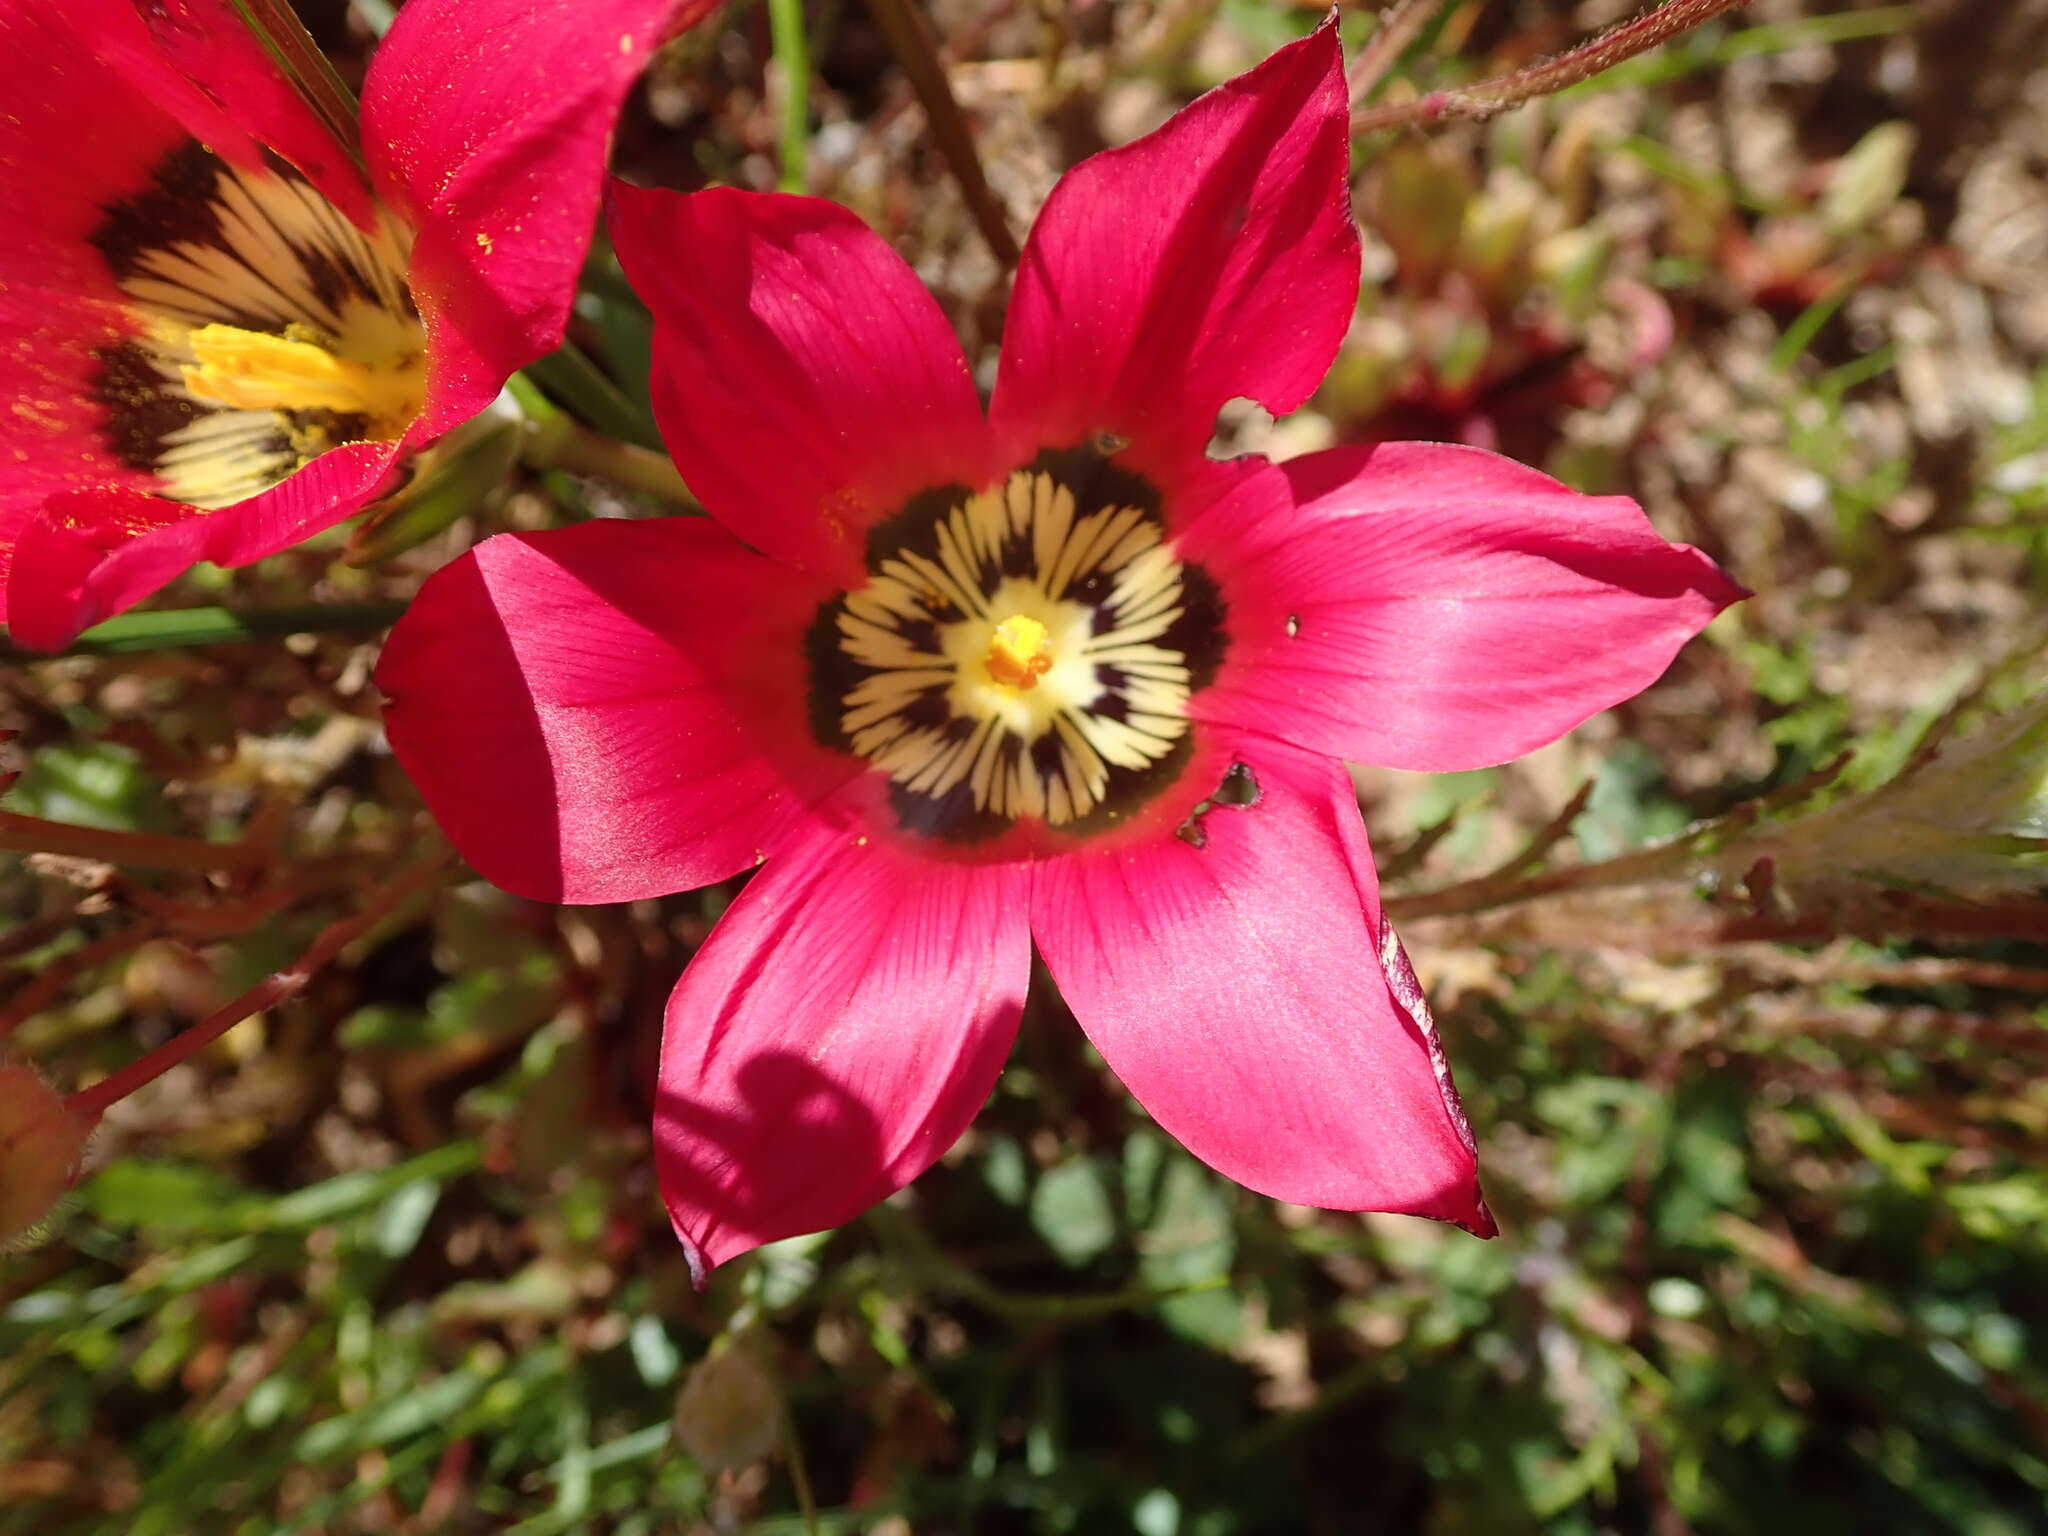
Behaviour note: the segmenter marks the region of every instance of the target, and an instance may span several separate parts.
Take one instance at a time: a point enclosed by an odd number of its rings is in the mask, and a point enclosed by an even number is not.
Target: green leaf
[[[1072,1267],[1082,1267],[1106,1251],[1116,1238],[1116,1220],[1100,1169],[1086,1157],[1075,1157],[1050,1169],[1040,1177],[1032,1193],[1029,1215],[1033,1227],[1062,1260]]]
[[[665,1388],[675,1380],[680,1369],[681,1354],[660,1319],[651,1315],[644,1315],[634,1320],[628,1335],[628,1345],[636,1367],[647,1385],[654,1388]]]
[[[162,1236],[230,1233],[246,1229],[262,1203],[218,1171],[190,1164],[141,1160],[122,1160],[109,1165],[82,1188],[79,1199],[86,1210],[111,1225],[135,1228]]]
[[[373,1218],[371,1241],[377,1251],[387,1258],[395,1260],[409,1255],[417,1245],[439,1201],[441,1191],[434,1181],[422,1178],[403,1185],[386,1199]]]

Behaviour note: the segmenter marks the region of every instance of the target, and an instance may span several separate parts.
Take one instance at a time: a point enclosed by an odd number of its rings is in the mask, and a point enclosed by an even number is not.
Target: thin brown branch
[[[1652,955],[1684,956],[1751,945],[1825,945],[1841,939],[1970,943],[2002,939],[2037,939],[2048,930],[2048,899],[2022,898],[1983,902],[1890,896],[1845,886],[1836,903],[1793,914],[1698,911],[1695,899],[1671,878],[1687,871],[1664,863],[1682,845],[1666,844],[1613,860],[1544,873],[1504,891],[1483,889],[1485,882],[1470,882],[1417,896],[1383,898],[1386,915],[1400,921],[1441,920],[1430,941],[1438,945],[1505,943],[1567,949],[1618,949]],[[1938,979],[2027,991],[2034,974],[2024,969],[1986,966],[1982,969],[1886,974],[1874,969],[1863,973],[1869,985],[1884,982],[1923,985]],[[1611,904],[1568,903],[1519,906],[1533,896],[1608,890],[1665,879],[1672,901],[1644,894],[1621,922]]]
[[[116,831],[57,821],[0,810],[0,851],[53,854],[92,859],[115,865],[196,873],[235,872],[257,867],[272,859],[272,850],[253,842],[216,843],[194,838]]]
[[[1355,134],[1454,120],[1481,121],[1528,100],[1555,93],[1651,49],[1712,18],[1747,4],[1749,0],[1665,0],[1665,4],[1619,25],[1566,53],[1514,72],[1455,89],[1428,93],[1410,101],[1367,107],[1353,113],[1351,127]]]
[[[2037,900],[2008,900],[1992,903],[1907,900],[1867,911],[1811,912],[1785,918],[1769,914],[1737,917],[1719,923],[1700,936],[1705,942],[1720,944],[1759,941],[1782,943],[1818,943],[1844,937],[1879,940],[1911,938],[1969,941],[2001,939],[2038,940],[2048,929],[2048,902]]]
[[[867,0],[870,11],[919,98],[935,138],[985,239],[1006,269],[1014,269],[1020,257],[1020,249],[987,182],[970,129],[923,20],[909,0]]]
[[[1813,954],[1785,950],[1775,945],[1760,945],[1753,951],[1731,956],[1753,971],[1811,986],[1841,983],[1862,987],[1920,988],[1946,984],[2048,994],[2048,970],[1966,957],[1922,956],[1898,960],[1872,960],[1841,952],[1839,946]]]
[[[1460,822],[1460,813],[1454,810],[1441,820],[1415,834],[1406,844],[1378,860],[1380,880],[1383,886],[1397,882],[1421,866],[1429,854]]]
[[[71,1112],[87,1124],[97,1124],[107,1108],[193,1056],[236,1024],[297,994],[343,949],[366,933],[411,897],[433,887],[443,878],[450,859],[444,851],[372,890],[358,911],[327,926],[293,965],[270,976],[221,1009],[109,1077],[77,1093],[66,1102]]]
[[[1567,837],[1589,802],[1596,783],[1590,779],[1585,781],[1558,814],[1551,819],[1522,850],[1486,878],[1494,880],[1509,880],[1517,878],[1537,868],[1555,847]]]
[[[1348,79],[1349,99],[1355,103],[1363,103],[1367,100],[1442,8],[1445,0],[1392,0],[1380,13],[1376,29],[1361,49],[1350,70]]]
[[[1528,848],[1495,872],[1430,891],[1384,896],[1385,915],[1394,920],[1475,915],[1549,896],[1666,882],[1690,877],[1712,861],[1726,870],[1746,867],[1766,846],[1742,842],[1763,817],[1806,801],[1839,778],[1854,756],[1846,752],[1800,780],[1664,842],[1599,861],[1525,874],[1563,838],[1591,795],[1588,785],[1540,832]]]
[[[1430,917],[1469,916],[1555,894],[1609,889],[1680,877],[1689,872],[1699,840],[1689,836],[1591,864],[1576,865],[1519,878],[1511,865],[1506,873],[1485,876],[1432,891],[1384,896],[1384,914],[1398,922]]]

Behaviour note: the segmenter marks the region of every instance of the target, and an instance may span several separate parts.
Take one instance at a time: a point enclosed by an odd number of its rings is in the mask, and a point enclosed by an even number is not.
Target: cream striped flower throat
[[[862,757],[890,776],[893,809],[905,830],[957,842],[990,840],[1025,819],[1077,836],[1104,829],[1175,781],[1190,755],[1188,698],[1213,678],[1225,644],[1221,598],[1206,572],[1176,558],[1168,544],[1155,489],[1090,448],[1046,454],[985,491],[945,488],[923,494],[869,536],[869,582],[823,606],[810,634],[814,728],[824,743]]]
[[[128,303],[132,336],[98,349],[94,393],[107,414],[102,433],[117,460],[155,475],[163,495],[199,508],[218,508],[262,492],[339,442],[396,440],[424,403],[427,379],[425,333],[405,278],[410,235],[381,210],[372,229],[359,229],[300,173],[272,155],[261,168],[232,165],[196,141],[188,141],[158,165],[147,188],[109,206],[92,238]]]

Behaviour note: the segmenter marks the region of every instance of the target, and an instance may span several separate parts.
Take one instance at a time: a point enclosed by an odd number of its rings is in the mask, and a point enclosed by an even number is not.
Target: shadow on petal
[[[749,1058],[734,1075],[737,1108],[718,1108],[665,1088],[656,1095],[655,1132],[663,1198],[698,1289],[705,1287],[710,1269],[765,1242],[841,1224],[890,1194],[896,1186],[885,1170],[881,1126],[871,1110],[818,1067],[794,1051],[764,1051]],[[773,1202],[774,1219],[762,1208]]]

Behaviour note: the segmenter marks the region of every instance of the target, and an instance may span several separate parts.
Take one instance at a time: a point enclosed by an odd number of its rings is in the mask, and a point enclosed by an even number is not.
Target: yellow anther
[[[232,408],[261,410],[327,410],[365,416],[380,424],[402,423],[416,413],[421,400],[422,370],[417,360],[398,359],[377,366],[344,358],[312,342],[220,324],[210,324],[194,330],[188,340],[198,363],[182,365],[185,386],[191,394]]]
[[[1041,621],[1022,615],[1014,615],[996,626],[985,662],[988,675],[998,683],[1022,690],[1034,688],[1040,678],[1053,668],[1048,630]]]

